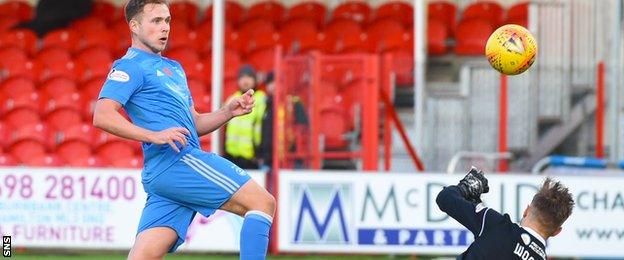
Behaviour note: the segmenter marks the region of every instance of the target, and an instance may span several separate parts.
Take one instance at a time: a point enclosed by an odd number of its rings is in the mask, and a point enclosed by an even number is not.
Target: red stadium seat
[[[28,61],[29,60],[27,54],[22,50],[16,47],[7,47],[5,48],[1,48],[0,51],[0,57],[4,57],[3,58],[4,61],[0,61],[0,65],[5,64],[5,62],[19,62],[24,63]]]
[[[447,53],[447,49],[446,42],[448,38],[448,29],[446,28],[444,23],[438,20],[434,19],[429,19],[427,26],[427,45],[428,53],[432,55],[442,55]]]
[[[113,61],[110,51],[102,47],[93,47],[84,50],[77,54],[75,60],[83,66],[82,74],[79,78],[79,82],[85,82],[89,81],[94,78],[106,78],[106,77],[110,71]]]
[[[16,159],[12,156],[8,154],[6,154],[0,153],[0,166],[14,166],[18,165],[18,163]]]
[[[240,4],[234,1],[225,1],[225,14],[226,22],[230,23],[234,25],[237,25],[243,21],[245,17],[246,11],[244,7]],[[212,10],[213,6],[211,4],[207,9],[205,13],[205,20],[212,20]]]
[[[104,20],[108,23],[112,23],[118,19],[122,19],[123,18],[123,14],[122,12],[120,17],[119,13],[120,14],[114,4],[110,2],[103,0],[96,0],[98,1],[94,1],[91,15],[99,18]]]
[[[326,108],[321,110],[320,114],[323,119],[323,123],[321,123],[320,131],[324,138],[324,146],[326,150],[332,150],[343,149],[347,147],[348,143],[343,136],[347,131],[347,118],[343,108],[339,106]]]
[[[82,50],[93,47],[103,47],[107,49],[112,51],[119,47],[119,44],[116,33],[106,30],[99,31],[94,30],[90,31],[82,32],[82,40],[78,46],[78,50]]]
[[[109,165],[108,161],[105,159],[98,156],[90,155],[88,156],[80,157],[76,158],[72,158],[68,161],[68,165],[71,167],[86,168],[97,168],[108,167]]]
[[[317,2],[313,2],[309,1],[311,2],[306,2],[298,3],[293,6],[288,10],[287,18],[290,22],[290,20],[303,19],[314,21],[316,25],[320,28],[324,25],[327,13],[326,7],[322,4]]]
[[[62,63],[66,63],[72,61],[72,57],[70,52],[68,50],[56,47],[51,48],[43,49],[35,56],[35,61],[45,66],[57,64]]]
[[[0,17],[12,17],[17,18],[21,21],[26,21],[30,20],[33,16],[33,7],[29,3],[25,1],[14,0],[11,0],[0,3]]]
[[[18,127],[30,124],[35,124],[41,122],[41,117],[39,112],[32,109],[26,108],[20,108],[14,109],[9,111],[4,114],[3,119],[4,117],[4,122],[10,125],[14,128],[18,128]]]
[[[197,95],[193,94],[192,96],[193,100],[193,105],[196,111],[201,112],[199,113],[204,113],[212,111],[211,106],[211,96],[207,94],[203,95]]]
[[[411,5],[405,2],[393,1],[395,2],[387,2],[381,5],[376,9],[375,14],[375,20],[386,19],[395,19],[401,23],[407,28],[411,27],[413,23],[413,9]]]
[[[268,48],[272,48],[277,45],[279,39],[279,35],[276,33],[272,33],[274,34],[261,34],[249,37],[247,41],[247,44],[244,49],[244,53],[247,54],[260,50]]]
[[[166,50],[165,56],[169,58],[179,62],[184,68],[192,66],[198,62],[200,61],[200,59],[199,55],[195,50],[188,48],[180,48],[176,49]]]
[[[135,157],[135,149],[127,141],[123,140],[119,140],[117,141],[110,141],[103,144],[96,148],[96,154],[101,157],[109,161],[115,161],[122,158]]]
[[[81,51],[76,55],[75,59],[79,61],[83,64],[96,65],[101,66],[104,64],[112,64],[113,60],[110,50],[102,47],[94,47],[86,49]]]
[[[58,132],[57,143],[61,143],[71,141],[78,141],[83,142],[89,144],[93,144],[97,139],[97,130],[89,123],[80,123],[64,128],[62,131]]]
[[[261,19],[252,19],[246,21],[239,26],[238,32],[245,35],[252,36],[266,34],[270,34],[275,33],[275,28],[273,24],[269,21]]]
[[[304,40],[302,39],[309,38],[312,34],[315,38],[318,33],[318,28],[314,21],[301,19],[291,20],[283,26],[280,30],[280,43],[290,52],[298,52],[301,47],[301,42]]]
[[[207,85],[202,82],[202,81],[197,79],[189,78],[187,81],[188,87],[193,97],[194,96],[201,96],[208,95],[209,93]]]
[[[76,51],[79,45],[81,39],[79,34],[73,30],[69,29],[59,29],[48,33],[43,37],[42,44],[42,48],[45,49],[56,47],[64,49],[70,52]]]
[[[368,27],[366,31],[366,41],[367,49],[372,52],[380,52],[399,48],[403,45],[403,41],[408,39],[407,35],[403,35],[407,33],[406,32],[401,23],[396,20],[392,19],[381,19],[383,20],[378,20],[370,25]]]
[[[248,10],[247,15],[247,19],[261,19],[265,20],[270,21],[274,24],[279,24],[284,20],[285,14],[285,7],[281,3],[274,1],[261,1],[252,5]]]
[[[274,71],[275,52],[275,48],[268,48],[266,49],[260,50],[252,53],[248,55],[247,62],[253,66],[257,71],[264,72]]]
[[[74,29],[78,34],[83,35],[87,33],[94,32],[103,32],[108,30],[105,20],[95,16],[90,16],[74,21],[70,26],[70,28]]]
[[[198,24],[199,18],[198,20],[199,14],[199,7],[194,3],[190,1],[177,1],[179,2],[174,2],[169,5],[169,9],[172,17],[172,19],[185,21],[189,26],[194,26]]]
[[[62,142],[57,145],[55,149],[55,153],[61,157],[66,160],[70,160],[73,158],[77,158],[86,157],[90,156],[92,151],[90,143],[75,139],[67,140]]]
[[[517,3],[510,7],[507,11],[507,18],[510,19],[528,19],[528,16],[529,2],[519,2],[521,3]]]
[[[80,63],[76,63],[72,61],[67,62],[63,62],[47,64],[43,64],[38,80],[42,82],[51,78],[58,77],[64,77],[69,78],[76,81],[82,74],[83,69],[84,69]]]
[[[207,82],[209,83],[211,79],[210,76],[210,66],[206,66],[204,62],[200,61],[194,63],[186,65],[183,65],[187,78],[187,79],[191,79],[198,80],[203,82]]]
[[[8,60],[0,60],[0,79],[4,78],[17,77],[24,77],[28,78],[32,80],[37,80],[39,75],[41,71],[41,66],[38,64],[29,60],[27,61],[12,60],[6,59]]]
[[[78,124],[82,123],[83,119],[81,111],[69,108],[60,108],[50,112],[46,116],[46,123],[54,129],[59,130]]]
[[[239,33],[239,32],[234,31],[229,34],[226,34],[224,40],[225,49],[227,50],[228,49],[233,50],[239,53],[242,53],[245,48],[247,44],[248,39],[243,37],[243,36],[247,36]],[[212,50],[209,51],[209,52],[203,56],[210,55],[210,54]]]
[[[37,155],[30,157],[27,158],[23,161],[25,165],[33,167],[60,167],[65,165],[66,164],[64,159],[60,156],[53,154],[39,154],[41,155]]]
[[[447,29],[450,36],[454,35],[454,30],[456,26],[457,8],[453,3],[446,1],[437,1],[435,2],[430,2],[428,5],[428,16],[429,20],[434,19],[443,23]]]
[[[83,116],[86,120],[90,120],[92,117],[95,104],[100,91],[105,81],[105,78],[96,78],[83,83],[80,93],[84,101],[82,108],[82,112]]]
[[[38,114],[42,110],[44,102],[43,97],[36,92],[29,92],[25,91],[10,95],[5,97],[1,102],[0,112],[6,115],[11,111],[17,109],[25,108],[33,111]]]
[[[515,24],[520,25],[526,27],[528,26],[528,13],[529,3],[527,2],[521,2],[510,7],[507,12],[507,18],[505,22],[505,24]]]
[[[362,30],[359,24],[351,20],[342,19],[332,21],[324,30],[324,34],[327,39],[328,44],[325,45],[325,49],[327,52],[334,53],[346,52],[352,49],[357,49],[362,47]]]
[[[466,20],[462,20],[457,27],[456,36],[457,45],[456,43],[455,53],[461,55],[483,55],[486,43],[490,35],[494,30],[490,22],[479,19],[470,19]]]
[[[353,20],[359,23],[363,24],[368,22],[370,18],[371,10],[370,6],[366,2],[354,1],[345,1],[337,6],[333,11],[332,20],[337,19],[342,19],[344,18]]]
[[[462,20],[475,19],[480,19],[485,20],[495,27],[502,25],[504,20],[504,10],[502,6],[495,2],[491,1],[479,1],[481,2],[476,2],[469,5],[463,10],[462,15]]]
[[[403,85],[408,85],[413,83],[414,77],[414,67],[413,54],[408,51],[404,50],[397,50],[393,51],[387,52],[392,58],[392,62],[391,67],[396,76],[395,82],[400,86]]]
[[[0,34],[0,47],[4,48],[10,46],[15,46],[32,55],[32,54],[36,53],[37,49],[37,38],[36,34],[32,31],[25,29],[14,29],[7,32]]]
[[[196,39],[197,35],[194,31],[188,30],[172,30],[169,35],[167,46],[168,49],[176,49],[183,48],[192,49],[193,51],[197,50],[196,45]]]
[[[9,149],[12,155],[20,161],[24,162],[30,157],[46,154],[47,150],[51,143],[50,133],[47,127],[43,124],[29,124],[31,125],[26,125],[16,128],[11,137],[9,143]]]
[[[12,129],[9,125],[5,123],[0,121],[0,151],[2,151],[4,147],[8,145],[9,137],[10,139],[10,134],[12,134]]]
[[[58,77],[47,80],[41,84],[40,83],[39,89],[49,96],[59,96],[68,94],[77,91],[77,87],[76,83],[72,80],[67,78],[61,77]]]
[[[35,83],[31,79],[24,77],[12,77],[0,82],[0,97],[13,97],[22,93],[32,92],[35,91]]]
[[[0,33],[2,33],[9,30],[14,26],[19,23],[19,20],[16,18],[12,17],[8,17],[4,16],[6,17],[0,17]]]
[[[44,112],[48,113],[58,109],[65,108],[69,108],[79,110],[82,106],[83,99],[78,92],[68,92],[66,93],[53,95],[46,99],[44,105]]]
[[[122,158],[121,158],[111,162],[110,166],[112,167],[121,168],[135,168],[133,169],[142,168],[143,166],[143,159],[139,157],[135,156],[136,157]]]
[[[207,135],[200,137],[200,145],[202,150],[207,151],[211,151],[211,140],[210,135]]]

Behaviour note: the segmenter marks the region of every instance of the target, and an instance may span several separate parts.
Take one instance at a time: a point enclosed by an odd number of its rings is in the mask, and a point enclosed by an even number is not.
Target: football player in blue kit
[[[203,152],[200,148],[199,137],[212,132],[234,117],[250,113],[254,106],[251,90],[226,104],[218,110],[211,113],[200,113],[195,110],[184,71],[179,63],[160,55],[168,41],[171,17],[166,0],[129,0],[125,7],[125,14],[132,37],[132,45],[121,59],[115,61],[100,94],[94,111],[93,124],[102,130],[121,137],[141,142],[144,156],[144,168],[142,172],[142,181],[147,197],[140,221],[135,242],[127,259],[162,259],[167,252],[173,252],[184,241],[188,227],[197,212],[207,217],[219,209],[224,210],[244,217],[240,238],[240,259],[265,259],[276,201],[266,190],[252,180],[245,171],[214,153]],[[123,107],[132,121],[124,118],[119,111]]]
[[[571,214],[574,206],[573,199],[567,188],[560,183],[547,178],[524,211],[522,220],[519,224],[513,223],[508,214],[502,215],[498,212],[483,205],[480,196],[489,191],[488,180],[484,177],[483,172],[473,167],[470,171],[458,184],[445,187],[438,195],[436,201],[440,209],[456,220],[474,234],[475,240],[457,259],[480,260],[500,259],[505,260],[519,259],[524,260],[546,260],[546,239],[560,233],[562,225]]]

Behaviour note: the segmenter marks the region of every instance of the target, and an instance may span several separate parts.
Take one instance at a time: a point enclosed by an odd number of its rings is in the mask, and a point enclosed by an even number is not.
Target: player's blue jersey
[[[183,127],[189,130],[191,136],[187,137],[188,143],[187,147],[177,154],[168,144],[160,145],[148,143],[141,143],[144,155],[144,168],[142,174],[143,181],[148,182],[181,158],[187,153],[190,147],[200,148],[199,139],[196,132],[195,123],[190,109],[193,103],[187,83],[185,73],[179,63],[167,58],[135,48],[129,48],[125,56],[115,62],[99,95],[99,99],[106,98],[114,100],[123,105],[133,124],[152,131],[158,131],[173,127]]]

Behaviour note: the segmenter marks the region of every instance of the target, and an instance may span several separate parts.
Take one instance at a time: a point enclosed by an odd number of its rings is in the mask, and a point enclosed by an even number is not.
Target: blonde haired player
[[[476,240],[456,259],[482,260],[499,259],[546,260],[545,246],[547,239],[560,233],[564,221],[571,215],[574,204],[572,196],[567,189],[559,182],[546,178],[541,187],[534,196],[529,206],[524,210],[522,221],[518,224],[512,222],[508,214],[503,215],[492,209],[483,206],[480,198],[481,194],[489,191],[488,182],[481,171],[473,167],[467,175],[456,185],[445,187],[438,195],[436,201],[440,209],[459,222],[474,234]]]

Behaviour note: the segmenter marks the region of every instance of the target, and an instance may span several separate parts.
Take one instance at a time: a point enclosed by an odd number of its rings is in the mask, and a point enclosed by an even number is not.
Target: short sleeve
[[[127,60],[118,60],[113,66],[113,67],[109,73],[100,93],[98,99],[106,98],[114,100],[124,105],[134,93],[140,89],[143,84],[143,76],[138,64]]]

